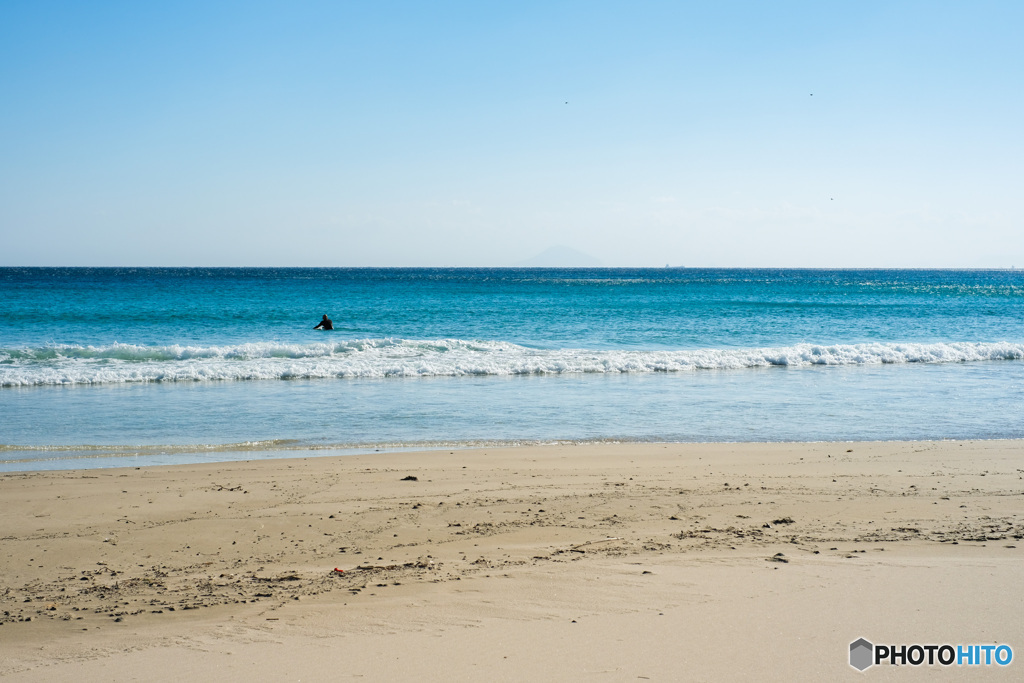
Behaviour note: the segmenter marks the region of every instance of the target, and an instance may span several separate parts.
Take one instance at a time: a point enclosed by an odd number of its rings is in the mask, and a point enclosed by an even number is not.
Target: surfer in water
[[[333,330],[333,324],[326,314],[324,314],[322,320],[313,329]]]

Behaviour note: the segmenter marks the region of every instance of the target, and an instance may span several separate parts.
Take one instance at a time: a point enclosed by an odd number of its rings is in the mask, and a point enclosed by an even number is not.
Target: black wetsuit
[[[325,317],[317,326],[316,325],[313,329],[333,330],[333,324],[331,320]]]

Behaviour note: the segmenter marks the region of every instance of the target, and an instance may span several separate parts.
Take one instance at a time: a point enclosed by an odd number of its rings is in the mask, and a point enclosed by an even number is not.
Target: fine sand
[[[186,466],[5,474],[0,478],[0,675],[16,680],[462,680],[827,680],[860,675],[848,665],[849,643],[859,637],[888,644],[1009,644],[1017,657],[1009,667],[942,667],[947,676],[1019,678],[1024,650],[1024,441],[824,444],[633,444],[569,445],[257,461]],[[935,674],[934,668],[878,666],[862,674],[886,680]]]

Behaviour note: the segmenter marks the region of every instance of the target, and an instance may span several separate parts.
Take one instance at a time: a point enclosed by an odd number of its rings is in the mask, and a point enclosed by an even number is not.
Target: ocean
[[[1024,438],[1024,271],[1009,270],[543,269],[0,268],[0,471],[130,466],[399,450],[558,442],[649,441],[653,442],[986,439]],[[334,322],[334,331],[312,330],[325,312]]]

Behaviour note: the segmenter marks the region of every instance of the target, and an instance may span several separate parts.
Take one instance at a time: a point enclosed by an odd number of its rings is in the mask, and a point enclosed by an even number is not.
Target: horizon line
[[[857,270],[914,270],[975,271],[1015,271],[1024,270],[1013,265],[1007,266],[707,266],[703,265],[691,266],[678,265],[652,266],[490,266],[483,265],[471,266],[442,265],[438,266],[392,266],[374,265],[352,266],[330,266],[326,265],[308,266],[278,265],[0,265],[0,269],[119,269],[123,268],[138,269],[211,269],[218,270],[241,269],[283,269],[306,270],[322,269],[345,270],[484,270],[660,270],[807,270],[832,271]]]

